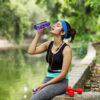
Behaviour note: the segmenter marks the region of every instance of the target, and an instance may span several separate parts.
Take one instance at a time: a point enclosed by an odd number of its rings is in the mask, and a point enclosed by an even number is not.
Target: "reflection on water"
[[[32,88],[37,87],[43,80],[46,74],[47,68],[48,68],[48,64],[46,63],[45,56],[36,57],[35,55],[31,55],[27,54],[27,49],[23,50],[19,49],[20,50],[14,50],[0,51],[0,100],[30,100],[30,98],[32,95]]]

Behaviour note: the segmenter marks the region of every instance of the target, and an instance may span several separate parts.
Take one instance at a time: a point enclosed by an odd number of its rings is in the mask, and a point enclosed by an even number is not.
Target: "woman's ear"
[[[64,35],[66,33],[63,31],[62,30],[61,35]]]

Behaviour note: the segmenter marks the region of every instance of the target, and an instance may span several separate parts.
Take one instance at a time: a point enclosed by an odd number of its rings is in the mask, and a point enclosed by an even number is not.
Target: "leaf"
[[[63,4],[62,5],[63,8],[65,4],[69,5],[69,0],[65,0]]]
[[[85,6],[88,6],[90,4],[90,0],[88,0],[85,2]]]

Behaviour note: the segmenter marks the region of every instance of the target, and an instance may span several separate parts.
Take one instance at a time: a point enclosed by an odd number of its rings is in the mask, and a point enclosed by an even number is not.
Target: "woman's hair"
[[[68,33],[66,38],[65,39],[67,38],[70,38],[71,36],[71,41],[69,42],[73,42],[73,41],[75,37],[76,32],[74,28],[73,30],[70,25],[66,20],[65,22],[67,26],[68,32]],[[64,38],[64,37],[63,35],[62,38],[63,40]],[[62,31],[64,31],[63,28]]]

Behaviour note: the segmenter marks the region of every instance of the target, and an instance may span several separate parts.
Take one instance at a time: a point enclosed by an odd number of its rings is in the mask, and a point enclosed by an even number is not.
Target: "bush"
[[[82,41],[82,40],[87,42],[92,41],[93,41],[93,37],[92,34],[88,33],[86,34],[82,35],[84,34],[80,35],[79,35],[75,37],[75,41]]]
[[[83,41],[80,43],[80,47],[78,48],[76,48],[75,53],[76,56],[80,59],[80,58],[84,58],[87,53],[88,42],[87,41]]]
[[[100,35],[97,35],[96,37],[96,41],[100,41]]]

